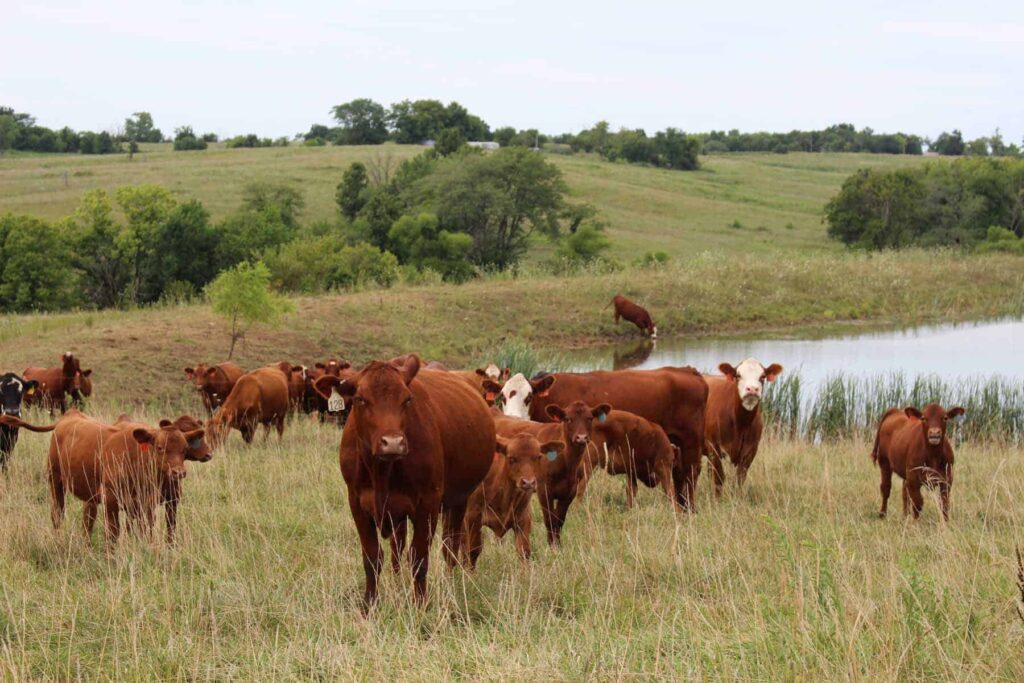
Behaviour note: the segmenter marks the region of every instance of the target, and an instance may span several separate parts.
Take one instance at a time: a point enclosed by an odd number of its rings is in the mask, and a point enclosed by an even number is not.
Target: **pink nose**
[[[378,455],[387,455],[402,456],[407,453],[407,444],[404,435],[390,435],[381,437],[378,451]]]
[[[757,387],[747,387],[746,390],[746,394],[749,395],[756,395],[760,393],[760,389]]]
[[[590,439],[588,434],[576,434],[573,438],[574,443],[579,444],[588,444]]]
[[[519,483],[519,487],[524,490],[531,491],[536,488],[536,478],[522,478]]]

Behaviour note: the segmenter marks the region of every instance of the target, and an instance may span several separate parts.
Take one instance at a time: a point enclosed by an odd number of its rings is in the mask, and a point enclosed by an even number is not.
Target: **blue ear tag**
[[[549,461],[553,461],[557,459],[557,451],[553,450],[549,450],[546,455]]]
[[[598,418],[599,423],[603,423],[605,422],[607,418],[607,414],[605,413],[601,413]]]

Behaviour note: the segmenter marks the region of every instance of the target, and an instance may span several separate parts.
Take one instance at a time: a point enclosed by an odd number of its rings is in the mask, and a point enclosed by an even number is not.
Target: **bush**
[[[978,253],[984,253],[999,252],[1024,255],[1024,238],[1020,238],[1011,231],[999,226],[990,226],[987,232],[986,239],[978,244],[977,249]]]
[[[71,255],[68,240],[58,227],[33,217],[8,214],[0,218],[0,309],[14,312],[53,311],[68,308],[80,302],[75,274],[70,265]]]
[[[307,138],[303,141],[303,145],[311,147],[325,146],[327,144],[324,138],[317,137],[313,138]]]
[[[730,151],[728,145],[721,141],[717,140],[708,140],[703,143],[702,148],[702,153],[706,155],[711,154],[726,153]]]
[[[188,151],[203,150],[207,149],[208,144],[205,139],[197,137],[190,126],[184,126],[176,129],[173,147],[174,151]]]
[[[667,252],[661,251],[649,251],[642,257],[636,261],[636,266],[643,268],[656,268],[664,266],[668,264],[670,260],[670,256]]]

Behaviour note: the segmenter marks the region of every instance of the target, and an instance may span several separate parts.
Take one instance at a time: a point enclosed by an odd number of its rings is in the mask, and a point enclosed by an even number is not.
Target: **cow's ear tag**
[[[606,422],[607,418],[607,414],[603,412],[599,414],[598,419],[599,422],[602,423]]]
[[[337,391],[337,387],[332,387],[331,395],[328,401],[328,412],[342,412],[345,408],[345,403],[344,399]]]
[[[197,437],[190,441],[188,443],[189,448],[195,450],[200,448],[202,444],[203,439],[201,437]]]
[[[144,454],[148,453],[150,449],[150,443],[146,442],[139,444],[139,448],[141,453]]]
[[[558,455],[556,450],[550,450],[546,453],[548,461],[553,461],[557,459],[557,455]]]
[[[549,390],[544,390],[536,394],[540,397],[547,397],[549,394]]]
[[[35,392],[35,387],[31,387],[26,390],[26,395],[33,395]]]

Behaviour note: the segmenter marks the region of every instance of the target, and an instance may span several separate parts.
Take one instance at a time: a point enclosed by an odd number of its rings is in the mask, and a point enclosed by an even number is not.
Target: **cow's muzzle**
[[[381,437],[374,455],[379,458],[386,460],[392,460],[400,458],[404,456],[408,453],[408,444],[404,435],[396,434]]]
[[[172,481],[178,481],[184,479],[187,475],[187,470],[183,467],[179,468],[174,468],[170,470],[169,475]]]
[[[537,487],[537,482],[536,478],[521,478],[518,485],[521,490],[529,492],[535,491]]]

